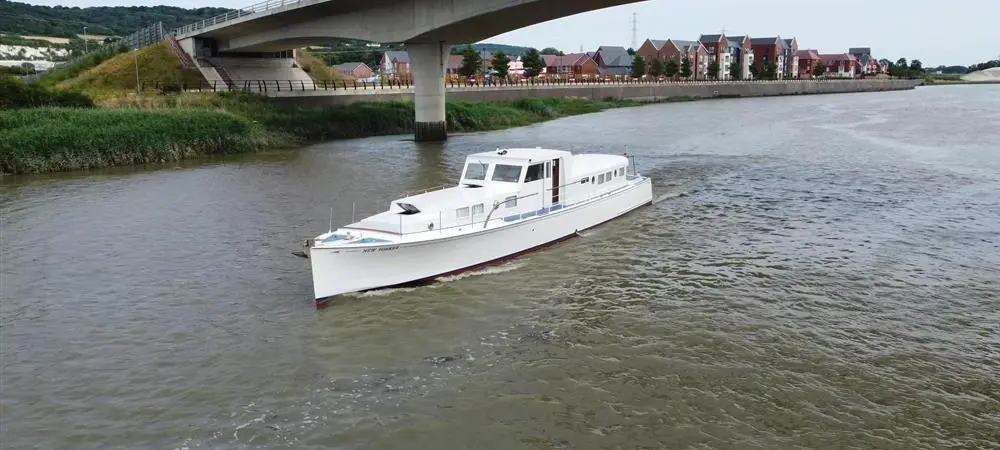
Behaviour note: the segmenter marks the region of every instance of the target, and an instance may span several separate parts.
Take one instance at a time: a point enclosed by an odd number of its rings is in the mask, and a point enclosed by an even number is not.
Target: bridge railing
[[[174,29],[172,33],[176,36],[193,32],[209,27],[243,17],[249,15],[279,8],[291,5],[300,5],[302,0],[267,0],[240,9],[215,16]]]
[[[312,80],[234,79],[229,83],[221,80],[196,82],[157,81],[143,84],[143,89],[152,89],[164,92],[246,92],[262,94],[298,91],[329,91],[366,93],[389,92],[393,91],[406,92],[413,88],[413,84],[409,79],[389,80],[378,82],[359,80],[346,80],[318,79]],[[832,83],[856,81],[861,79],[834,78],[767,80],[726,80],[722,81],[702,80],[681,80],[627,79],[588,79],[568,80],[524,79],[483,81],[479,80],[451,80],[445,83],[448,89],[512,89],[538,87],[586,87],[647,85],[652,86],[688,86],[703,85],[714,86],[800,82],[813,82]]]

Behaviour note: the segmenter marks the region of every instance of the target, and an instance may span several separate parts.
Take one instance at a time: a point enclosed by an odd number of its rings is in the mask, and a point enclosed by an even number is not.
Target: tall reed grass
[[[16,111],[0,110],[0,173],[32,173],[175,161],[194,156],[249,152],[272,148],[287,147],[325,140],[408,133],[414,130],[414,110],[411,102],[374,102],[322,108],[276,108],[265,99],[244,95],[205,95],[172,101],[148,101],[139,96],[119,102],[114,109],[36,108]],[[564,116],[602,111],[609,108],[639,105],[634,101],[595,101],[583,99],[546,98],[501,102],[448,102],[446,110],[448,129],[454,132],[491,130],[526,125]]]

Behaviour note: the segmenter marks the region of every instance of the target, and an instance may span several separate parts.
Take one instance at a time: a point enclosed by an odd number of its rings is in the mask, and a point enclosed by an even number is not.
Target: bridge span
[[[217,57],[278,53],[305,46],[323,44],[333,38],[349,38],[380,42],[403,42],[410,59],[410,69],[414,82],[413,98],[416,116],[415,140],[443,140],[447,138],[445,115],[445,72],[451,43],[477,42],[496,35],[535,24],[571,15],[646,0],[270,0],[258,4],[176,29],[174,34],[182,49],[196,60]]]

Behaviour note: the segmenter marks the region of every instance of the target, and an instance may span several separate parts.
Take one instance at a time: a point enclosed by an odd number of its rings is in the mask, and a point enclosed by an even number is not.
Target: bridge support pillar
[[[409,56],[414,85],[415,135],[415,141],[442,141],[447,139],[447,133],[445,109],[445,74],[450,47],[443,42],[429,44],[407,44],[406,49]]]

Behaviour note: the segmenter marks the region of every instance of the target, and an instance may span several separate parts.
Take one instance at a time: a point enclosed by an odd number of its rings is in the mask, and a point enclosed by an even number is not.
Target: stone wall
[[[883,91],[912,89],[921,84],[920,80],[791,80],[729,83],[711,83],[615,84],[551,86],[480,87],[448,89],[447,100],[472,101],[507,101],[528,98],[553,97],[581,97],[595,100],[614,99],[633,99],[643,101],[654,101],[677,97],[716,98],[822,94]],[[272,93],[272,100],[281,105],[316,106],[343,105],[363,101],[412,101],[412,90],[386,89],[342,91],[297,91]]]

